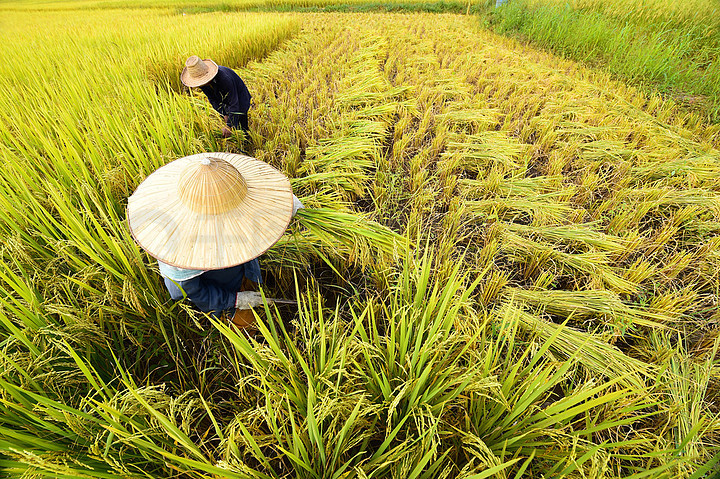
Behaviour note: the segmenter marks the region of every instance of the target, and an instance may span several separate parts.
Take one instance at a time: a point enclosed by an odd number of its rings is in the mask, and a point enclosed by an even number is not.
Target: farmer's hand
[[[293,196],[293,206],[292,217],[294,217],[299,209],[304,208],[304,206],[298,198],[294,195]]]
[[[227,138],[231,136],[232,135],[232,131],[227,127],[223,127],[222,132],[222,134],[223,138]]]
[[[242,291],[237,293],[236,297],[235,308],[239,310],[245,310],[253,308],[257,306],[263,305],[263,301],[261,293],[256,291]]]

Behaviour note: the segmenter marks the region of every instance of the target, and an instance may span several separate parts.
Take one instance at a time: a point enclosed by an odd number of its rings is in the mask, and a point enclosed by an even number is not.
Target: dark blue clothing
[[[250,105],[251,96],[246,86],[241,78],[231,69],[219,65],[217,75],[208,83],[200,87],[214,109],[223,116],[228,115],[227,126],[231,128],[247,130],[247,115]]]
[[[218,319],[222,312],[234,313],[236,298],[236,293],[240,290],[242,282],[245,277],[256,283],[261,283],[261,276],[258,258],[247,263],[229,268],[206,271],[198,276],[185,281],[176,281],[163,277],[166,286],[173,300],[180,300],[186,297],[203,312],[210,313]]]

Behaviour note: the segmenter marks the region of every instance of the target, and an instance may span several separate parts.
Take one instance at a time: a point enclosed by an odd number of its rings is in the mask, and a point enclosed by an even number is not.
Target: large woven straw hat
[[[199,87],[204,85],[211,81],[214,78],[218,71],[218,65],[211,60],[207,59],[201,60],[198,56],[194,55],[188,58],[180,77],[183,84],[189,87]]]
[[[143,181],[128,200],[127,214],[129,227],[134,238],[149,254],[165,263],[181,268],[205,270],[226,268],[247,262],[261,255],[281,238],[291,220],[293,199],[289,180],[280,172],[262,161],[247,156],[227,153],[203,153],[178,159],[156,170]]]

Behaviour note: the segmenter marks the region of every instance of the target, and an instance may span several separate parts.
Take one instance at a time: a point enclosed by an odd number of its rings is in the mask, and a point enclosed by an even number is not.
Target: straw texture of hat
[[[134,238],[150,255],[170,265],[182,268],[208,270],[225,268],[244,263],[261,255],[282,237],[291,219],[293,200],[291,186],[286,176],[266,163],[248,156],[226,153],[203,153],[178,159],[158,169],[143,181],[128,200],[127,215],[129,227]]]
[[[198,56],[194,55],[187,59],[185,66],[180,77],[183,84],[189,87],[199,87],[204,85],[211,81],[214,78],[218,71],[218,65],[211,60],[207,59],[201,60]]]

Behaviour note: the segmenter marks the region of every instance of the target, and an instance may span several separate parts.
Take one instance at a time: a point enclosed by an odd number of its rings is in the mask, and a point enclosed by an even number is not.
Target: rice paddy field
[[[713,478],[720,472],[720,126],[710,113],[592,62],[582,63],[491,30],[478,15],[439,13],[237,11],[259,5],[177,4],[76,2],[0,2],[0,236],[0,476],[23,478],[410,478]],[[249,336],[169,299],[153,259],[134,243],[125,222],[127,198],[147,175],[170,160],[201,152],[243,150],[285,172],[304,206],[281,240],[260,258],[267,296],[297,299],[297,305],[257,308],[260,332]],[[201,93],[183,90],[178,77],[184,60],[193,53],[236,69],[251,90],[250,135],[221,138],[221,120]],[[628,9],[651,23],[678,17],[670,3],[657,0]],[[596,12],[612,12],[609,1],[590,0]]]

